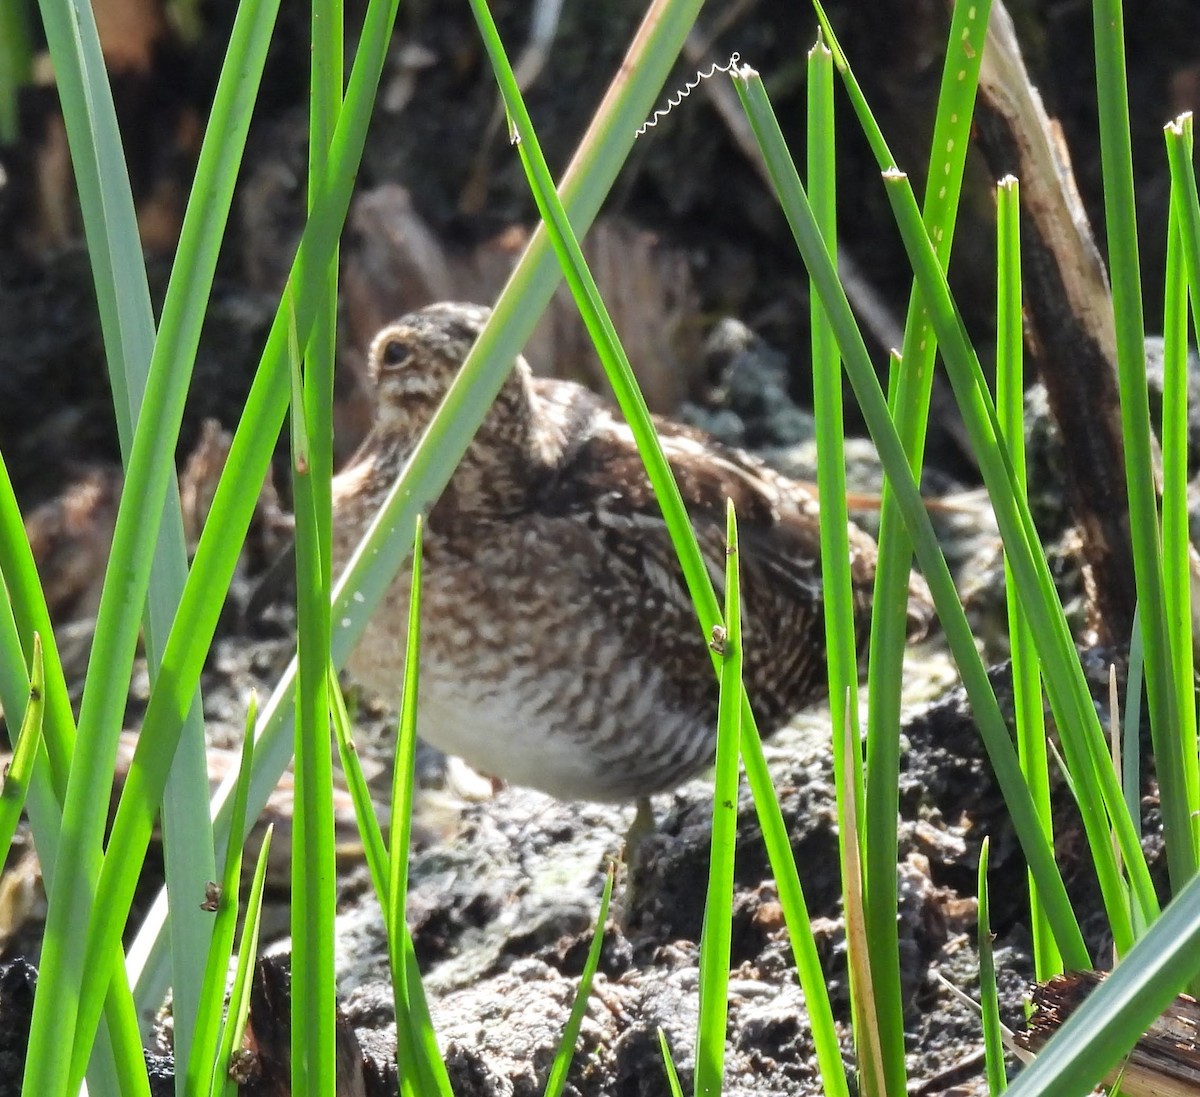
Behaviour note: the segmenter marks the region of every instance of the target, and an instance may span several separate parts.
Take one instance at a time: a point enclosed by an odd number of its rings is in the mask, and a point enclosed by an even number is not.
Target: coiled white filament
[[[719,73],[724,74],[731,73],[740,61],[740,53],[734,52],[725,64],[715,62],[706,70],[698,71],[693,79],[685,83],[684,87],[670,95],[664,108],[656,108],[652,116],[636,132],[636,136],[640,137],[648,130],[656,126],[661,119],[666,117],[674,108],[679,106],[701,83]]]

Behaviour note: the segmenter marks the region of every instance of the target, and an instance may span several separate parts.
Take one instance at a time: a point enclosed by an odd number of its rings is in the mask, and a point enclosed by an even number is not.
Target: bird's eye
[[[393,340],[387,343],[383,348],[380,358],[381,363],[386,366],[396,367],[402,365],[410,355],[410,347],[404,342]]]

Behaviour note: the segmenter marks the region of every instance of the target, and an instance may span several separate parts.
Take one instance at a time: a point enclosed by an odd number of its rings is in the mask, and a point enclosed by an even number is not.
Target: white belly
[[[418,687],[418,735],[446,753],[459,756],[483,774],[542,790],[563,799],[629,800],[650,785],[665,788],[690,774],[710,757],[716,728],[697,725],[697,705],[675,708],[666,702],[663,674],[652,659],[636,657],[618,627],[596,627],[600,612],[594,592],[578,579],[584,572],[566,553],[544,554],[544,545],[528,545],[515,572],[510,563],[504,582],[507,596],[500,611],[490,577],[499,573],[485,550],[469,568],[452,559],[429,559],[423,588],[421,678]],[[406,576],[401,576],[388,592],[347,665],[353,677],[394,704],[400,698],[404,649],[408,594]],[[700,650],[696,671],[699,685],[711,685],[711,670]]]

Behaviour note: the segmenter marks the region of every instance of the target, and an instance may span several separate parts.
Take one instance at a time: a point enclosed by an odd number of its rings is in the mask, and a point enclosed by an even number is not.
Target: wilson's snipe
[[[574,383],[536,378],[520,357],[428,520],[425,534],[419,734],[487,774],[570,799],[629,800],[670,788],[710,763],[715,749],[717,686],[679,567],[628,427],[596,395]],[[826,691],[817,501],[813,491],[770,470],[752,457],[664,419],[657,426],[718,589],[723,585],[726,496],[737,506],[741,552],[746,683],[765,734]],[[380,331],[369,353],[378,402],[374,430],[351,466],[335,479],[335,568],[341,570],[489,316],[482,307],[444,302],[408,315]],[[353,676],[372,689],[399,696],[410,580],[406,570],[395,580],[348,665]],[[876,558],[875,543],[854,525],[849,527],[858,640],[865,639]],[[911,618],[917,628],[927,624],[931,610],[923,581],[913,576]]]

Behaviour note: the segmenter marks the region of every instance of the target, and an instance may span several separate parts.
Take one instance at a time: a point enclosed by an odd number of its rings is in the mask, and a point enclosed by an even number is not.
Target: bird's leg
[[[637,797],[635,815],[626,834],[621,858],[631,874],[633,869],[635,860],[642,842],[654,829],[655,823],[652,805],[649,797]]]
[[[623,875],[624,885],[623,894],[614,914],[618,925],[625,931],[629,930],[631,916],[636,904],[637,886],[637,860],[642,842],[653,832],[655,825],[652,805],[649,797],[638,797],[635,802],[636,808],[634,817],[626,833],[618,866],[619,880]]]

